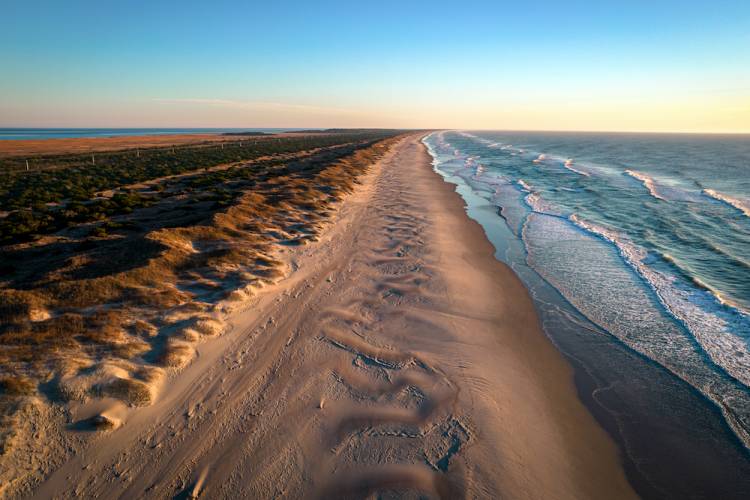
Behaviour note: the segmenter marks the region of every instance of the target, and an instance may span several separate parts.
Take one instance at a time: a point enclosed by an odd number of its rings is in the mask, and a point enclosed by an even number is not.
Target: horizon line
[[[116,130],[159,130],[172,129],[195,130],[224,130],[228,129],[269,130],[329,130],[333,129],[348,130],[382,130],[427,131],[469,131],[492,132],[563,133],[616,134],[650,134],[655,135],[659,134],[676,135],[750,135],[750,129],[746,131],[687,131],[671,130],[667,131],[661,130],[597,130],[575,129],[510,129],[451,127],[398,127],[364,126],[355,127],[349,126],[302,127],[290,126],[276,127],[260,126],[141,126],[14,126],[0,125],[0,130],[99,130],[103,129]]]

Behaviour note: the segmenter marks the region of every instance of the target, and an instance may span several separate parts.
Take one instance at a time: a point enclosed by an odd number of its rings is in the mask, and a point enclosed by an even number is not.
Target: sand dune
[[[165,381],[155,404],[144,408],[94,407],[92,403],[71,407],[66,419],[77,423],[103,413],[94,423],[97,431],[71,427],[73,453],[30,493],[37,498],[80,496],[110,498],[174,497],[237,498],[363,497],[377,492],[406,497],[422,494],[432,498],[629,498],[634,496],[619,465],[615,447],[576,398],[571,370],[541,331],[529,296],[512,271],[496,261],[481,228],[465,216],[461,199],[430,167],[428,155],[416,133],[397,144],[348,196],[317,242],[287,249],[281,257],[291,271],[286,278],[239,302],[223,336],[197,345],[195,356],[182,373]]]

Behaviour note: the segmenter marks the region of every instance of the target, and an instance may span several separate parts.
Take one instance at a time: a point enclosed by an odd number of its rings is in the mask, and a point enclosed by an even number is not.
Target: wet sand
[[[283,254],[292,271],[289,277],[258,295],[230,318],[231,329],[220,338],[199,345],[197,359],[163,387],[155,405],[139,409],[120,409],[120,428],[94,434],[32,492],[37,498],[83,496],[238,498],[364,496],[373,492],[422,493],[434,498],[631,498],[635,495],[626,480],[615,445],[578,400],[572,370],[541,331],[533,303],[517,276],[494,258],[494,250],[480,226],[465,215],[463,199],[431,169],[429,156],[416,133],[393,148],[344,202],[333,223],[318,242]],[[82,421],[99,411],[92,404],[71,408],[70,422]]]

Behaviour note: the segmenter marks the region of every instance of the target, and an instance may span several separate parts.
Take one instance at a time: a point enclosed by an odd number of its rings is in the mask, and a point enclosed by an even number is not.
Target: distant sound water
[[[499,215],[523,246],[525,263],[556,289],[579,312],[636,351],[668,369],[714,402],[745,446],[750,445],[750,219],[750,136],[735,136],[466,132],[437,132],[425,139],[439,170],[461,178],[475,193],[497,206]]]
[[[213,134],[247,132],[255,132],[276,133],[300,129],[258,128],[0,128],[0,140],[28,140],[74,138],[87,138],[133,136],[185,134]]]

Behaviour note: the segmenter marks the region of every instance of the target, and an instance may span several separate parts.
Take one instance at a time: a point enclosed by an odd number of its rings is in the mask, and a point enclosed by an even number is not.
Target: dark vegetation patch
[[[316,136],[304,135],[231,142],[231,143],[99,153],[84,155],[58,155],[30,159],[34,169],[26,171],[25,160],[11,158],[0,161],[0,210],[9,213],[0,220],[0,245],[30,240],[84,222],[103,220],[114,215],[126,214],[150,204],[158,193],[146,193],[124,190],[107,199],[96,198],[96,193],[164,177],[177,175],[219,165],[294,154],[307,150],[332,147],[374,137],[376,134],[362,132],[357,134],[331,134]]]

